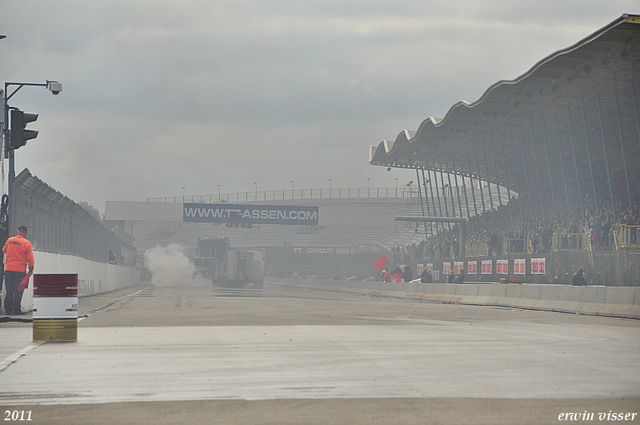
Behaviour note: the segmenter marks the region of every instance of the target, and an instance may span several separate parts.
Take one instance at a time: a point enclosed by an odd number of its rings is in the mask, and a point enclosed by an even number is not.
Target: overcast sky
[[[416,172],[369,166],[367,149],[385,139],[394,140],[402,129],[414,130],[429,116],[442,117],[457,100],[476,101],[489,86],[499,80],[517,78],[545,56],[573,44],[626,13],[640,13],[637,0],[516,1],[510,0],[453,0],[443,1],[407,0],[205,0],[155,1],[133,0],[0,0],[0,47],[0,81],[42,83],[53,79],[63,84],[63,92],[56,97],[42,87],[23,87],[8,104],[41,115],[30,127],[40,131],[38,137],[16,152],[16,172],[28,167],[33,174],[75,201],[87,201],[103,212],[105,201],[144,201],[151,197],[188,195],[223,192],[255,191],[285,189],[303,189],[335,187],[367,187],[369,176],[372,187],[393,187],[414,179]]]

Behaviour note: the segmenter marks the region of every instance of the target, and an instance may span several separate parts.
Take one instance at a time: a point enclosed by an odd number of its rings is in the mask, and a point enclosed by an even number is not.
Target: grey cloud
[[[632,1],[529,2],[456,0],[445,2],[362,0],[288,1],[61,1],[25,0],[18,2],[2,1],[1,31],[9,36],[0,42],[0,75],[6,80],[41,82],[48,78],[63,82],[63,94],[55,97],[27,88],[11,101],[23,109],[40,113],[38,138],[17,153],[17,167],[29,167],[34,174],[74,199],[87,201],[102,209],[105,200],[143,200],[150,196],[181,195],[181,185],[188,193],[215,192],[219,183],[224,191],[252,190],[256,179],[262,189],[289,188],[292,179],[298,187],[326,187],[330,177],[335,187],[364,186],[369,176],[373,185],[393,186],[401,171],[390,173],[367,164],[367,147],[395,137],[402,128],[414,129],[428,116],[442,116],[458,99],[475,100],[496,80],[517,77],[544,56],[573,43],[636,6]]]

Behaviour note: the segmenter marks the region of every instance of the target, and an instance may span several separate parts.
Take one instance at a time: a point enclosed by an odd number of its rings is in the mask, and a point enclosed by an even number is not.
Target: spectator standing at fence
[[[409,265],[406,265],[404,270],[402,274],[402,278],[404,281],[405,282],[410,282],[413,278],[413,274],[411,269]]]
[[[586,286],[587,284],[586,280],[584,277],[583,272],[581,268],[579,268],[574,275],[572,282],[572,286]]]
[[[21,225],[16,236],[7,239],[2,251],[5,255],[5,281],[6,295],[4,301],[4,306],[6,314],[22,314],[21,303],[24,289],[18,288],[21,282],[27,274],[27,265],[29,275],[33,274],[34,264],[34,257],[31,243],[26,238],[27,230],[26,226]]]
[[[421,280],[421,283],[432,283],[432,275],[429,270],[425,267],[423,271],[420,276]]]

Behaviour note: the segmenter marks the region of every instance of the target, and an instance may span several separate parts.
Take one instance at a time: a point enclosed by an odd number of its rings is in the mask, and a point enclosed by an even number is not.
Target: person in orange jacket
[[[7,239],[7,240],[2,250],[5,255],[5,281],[6,295],[4,298],[4,309],[7,314],[23,314],[21,307],[21,302],[23,294],[23,290],[18,287],[27,274],[27,265],[29,275],[33,274],[34,264],[34,259],[32,245],[26,238],[27,230],[26,226],[22,225],[18,229],[18,235]]]
[[[402,269],[398,266],[396,266],[396,270],[395,268],[391,273],[392,277],[392,282],[400,283],[402,279]]]
[[[383,281],[384,282],[388,283],[391,282],[391,274],[389,270],[385,267],[381,272]]]

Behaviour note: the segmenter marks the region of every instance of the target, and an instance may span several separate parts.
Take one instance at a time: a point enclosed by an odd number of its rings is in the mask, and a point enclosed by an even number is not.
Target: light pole
[[[331,198],[332,188],[332,180],[330,177],[328,180],[330,188],[329,194],[329,198]]]
[[[217,184],[218,191],[219,197],[219,198],[218,202],[221,203],[221,199],[220,184]]]
[[[258,194],[258,190],[257,181],[254,181],[255,189],[255,199],[257,202]]]
[[[292,188],[292,199],[294,199],[295,195],[295,184],[294,180],[291,180]]]
[[[13,185],[15,177],[15,172],[14,149],[10,146],[9,139],[9,132],[8,123],[9,109],[18,109],[9,107],[8,102],[23,86],[30,86],[45,87],[52,92],[53,95],[58,95],[62,90],[62,84],[55,81],[51,81],[47,80],[46,83],[29,83],[5,82],[4,95],[4,119],[3,136],[4,158],[9,160],[8,193],[7,193],[9,204],[8,224],[7,228],[10,232],[13,228],[15,218],[14,215],[15,208],[13,200],[11,197],[13,192]],[[9,86],[17,86],[13,92],[9,94]],[[37,120],[37,115],[34,116]]]

